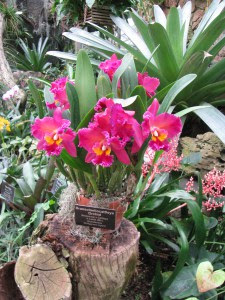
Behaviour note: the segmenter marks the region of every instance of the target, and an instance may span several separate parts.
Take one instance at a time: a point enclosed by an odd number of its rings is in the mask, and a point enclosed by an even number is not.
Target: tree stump
[[[43,245],[38,244],[31,247],[25,246],[20,249],[20,254],[16,264],[15,271],[15,280],[23,295],[26,300],[61,300],[59,299],[71,300],[72,291],[72,287],[68,272],[62,264],[62,263],[58,261],[57,257],[50,247]]]
[[[15,282],[14,277],[15,261],[12,261],[5,264],[1,267],[0,268],[0,300],[24,300],[24,299],[22,295]]]
[[[129,281],[135,270],[138,257],[138,247],[140,235],[135,226],[130,221],[123,219],[119,231],[115,234],[104,235],[100,243],[94,244],[71,234],[71,220],[63,221],[59,215],[50,215],[39,227],[36,235],[34,239],[50,245],[54,251],[59,253],[59,249],[63,251],[67,251],[67,258],[69,269],[72,274],[73,295],[72,299],[79,300],[115,300],[119,299],[121,294]]]

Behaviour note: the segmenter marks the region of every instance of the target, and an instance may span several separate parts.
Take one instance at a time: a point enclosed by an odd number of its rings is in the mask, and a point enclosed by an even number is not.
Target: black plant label
[[[96,207],[79,205],[75,205],[75,221],[77,225],[80,225],[105,229],[115,230],[115,223],[116,211],[111,209],[98,208]]]
[[[15,191],[14,187],[5,181],[3,181],[1,185],[1,195],[7,203],[8,202],[13,202],[14,198],[14,195]]]
[[[64,184],[61,180],[57,179],[55,181],[54,179],[53,185],[51,191],[52,194],[55,195],[59,189],[63,186],[64,186]]]

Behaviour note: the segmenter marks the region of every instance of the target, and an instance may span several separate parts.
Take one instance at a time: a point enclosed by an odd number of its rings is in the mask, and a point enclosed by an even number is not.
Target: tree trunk
[[[117,234],[109,234],[104,236],[98,244],[94,244],[86,240],[79,238],[70,232],[72,227],[71,221],[63,221],[59,215],[50,215],[38,228],[33,236],[32,243],[36,241],[48,244],[59,257],[67,260],[69,269],[72,274],[72,279],[73,292],[72,299],[77,300],[118,300],[134,272],[138,258],[139,233],[134,225],[130,221],[123,219],[121,226]],[[54,297],[50,300],[59,300]],[[34,257],[35,262],[39,256]],[[28,300],[32,298],[26,298]]]
[[[0,83],[9,88],[11,88],[16,85],[12,72],[8,63],[5,56],[3,45],[3,41],[4,23],[4,17],[0,12]],[[25,98],[25,93],[24,91],[20,89],[16,97],[15,102],[15,103],[19,100],[22,102],[24,102]],[[12,108],[9,101],[4,101],[4,106],[5,104],[7,109],[11,109]]]
[[[14,278],[15,261],[10,261],[12,262],[9,262],[0,267],[0,300],[24,300],[24,299],[20,291],[17,286],[15,281]]]

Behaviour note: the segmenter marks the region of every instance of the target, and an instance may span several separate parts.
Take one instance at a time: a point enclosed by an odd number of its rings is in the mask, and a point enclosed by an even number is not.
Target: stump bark
[[[20,291],[17,286],[15,281],[14,278],[15,261],[10,261],[12,262],[9,262],[0,267],[0,300],[24,300],[24,299]]]
[[[50,247],[43,245],[38,244],[32,247],[25,246],[20,249],[20,254],[16,264],[15,271],[15,280],[23,295],[26,300],[57,300],[61,299],[66,300],[71,300],[72,294],[72,287],[68,272],[62,264],[62,263],[58,261],[57,257]]]
[[[135,226],[130,221],[123,219],[119,231],[115,234],[105,235],[102,239],[100,243],[95,245],[89,241],[76,237],[71,234],[71,221],[64,222],[59,215],[50,215],[39,227],[33,240],[35,240],[49,245],[59,257],[60,255],[67,258],[69,270],[72,274],[72,278],[73,294],[72,299],[79,300],[115,300],[119,299],[121,294],[129,281],[135,270],[138,257],[138,247],[140,235]],[[66,256],[61,253],[67,253]]]

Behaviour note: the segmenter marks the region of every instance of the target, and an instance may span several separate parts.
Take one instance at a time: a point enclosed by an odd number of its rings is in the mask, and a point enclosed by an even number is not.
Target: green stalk
[[[85,177],[83,172],[79,170],[74,170],[74,171],[76,175],[77,181],[78,183],[84,191],[87,189],[87,185]]]
[[[59,170],[64,176],[70,180],[72,180],[72,179],[69,173],[65,168],[62,163],[61,163],[59,159],[57,159],[56,162],[56,164]]]
[[[46,181],[46,186],[48,186],[49,182],[50,182],[52,177],[54,173],[55,167],[55,162],[56,158],[53,156],[51,156],[48,163],[46,175],[45,177]]]
[[[101,195],[96,182],[93,176],[94,175],[87,174],[87,176],[95,193],[95,194],[98,199],[100,196]]]
[[[136,199],[141,196],[144,191],[150,177],[151,176],[154,169],[154,166],[163,152],[163,150],[161,150],[156,152],[155,151],[155,155],[153,160],[152,165],[150,169],[141,186],[139,190],[138,188],[137,194],[136,192],[135,199]]]
[[[123,165],[120,163],[118,163],[118,164],[115,171],[114,171],[110,180],[109,181],[108,188],[110,193],[114,190],[115,190],[118,184],[121,184],[121,182],[124,176],[124,172]]]

